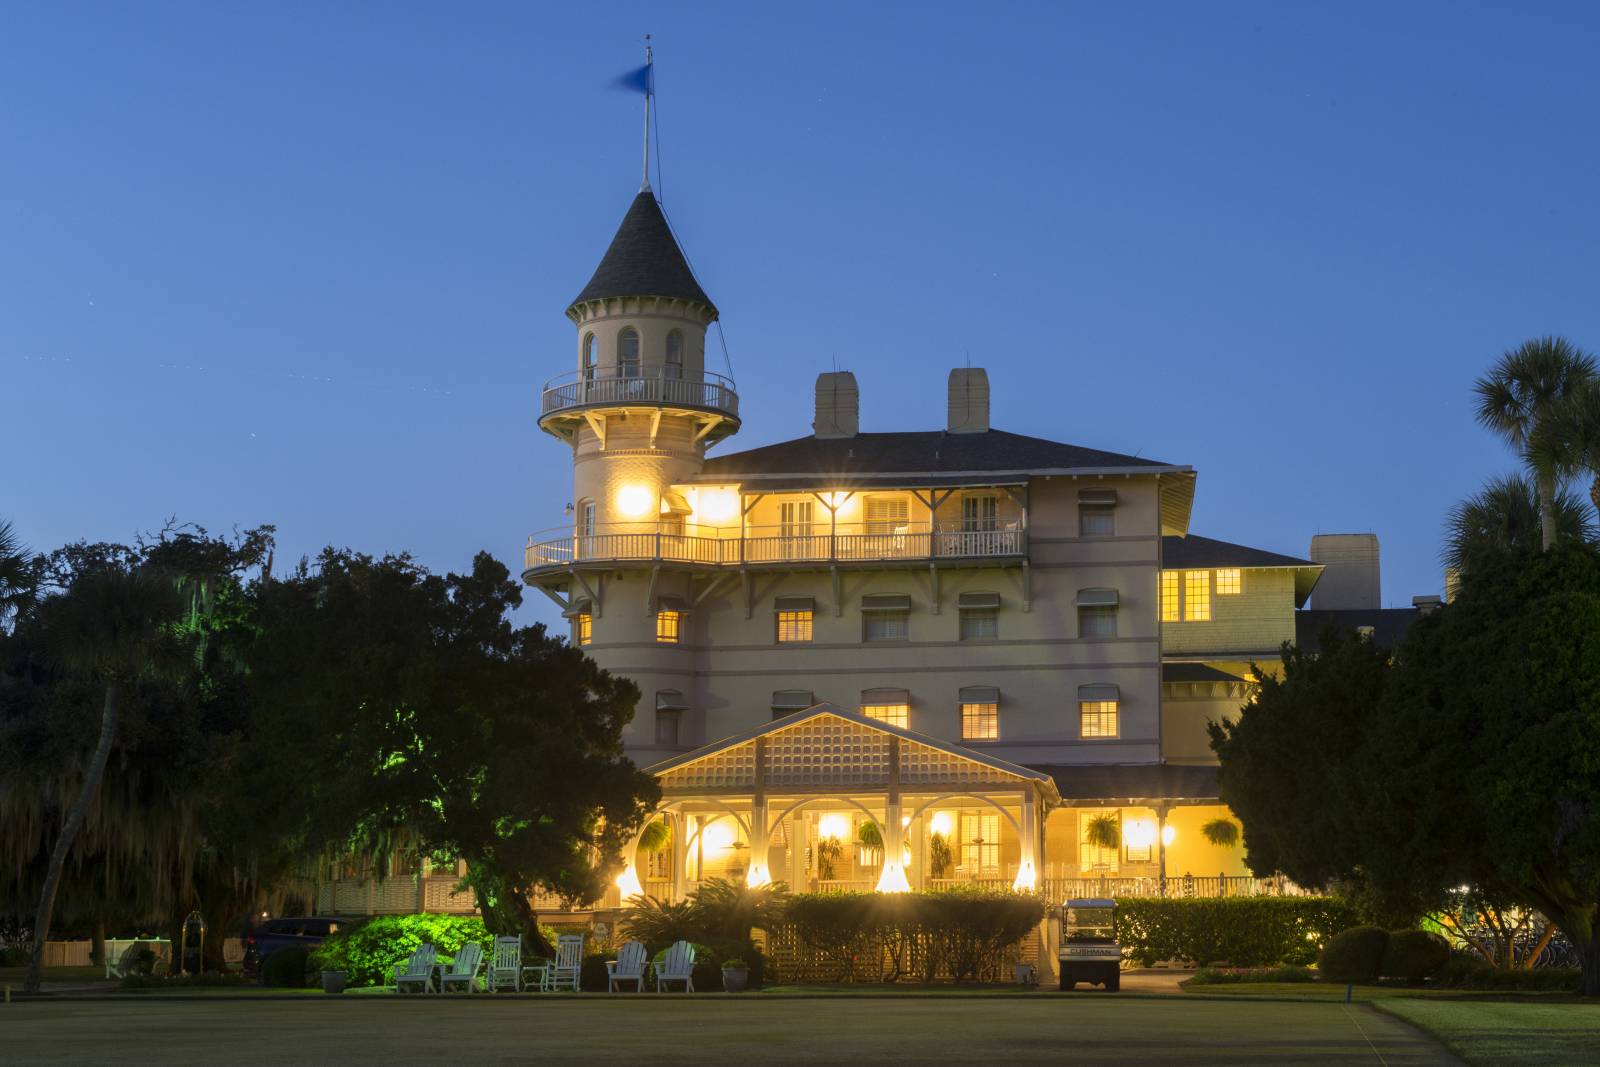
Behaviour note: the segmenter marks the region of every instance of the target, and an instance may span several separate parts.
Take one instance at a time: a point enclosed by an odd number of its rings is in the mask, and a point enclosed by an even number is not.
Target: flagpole
[[[646,43],[645,54],[646,61],[645,71],[644,144],[643,173],[641,191],[649,190],[649,151],[650,113],[652,90],[652,51],[650,43],[650,34],[645,34]]]

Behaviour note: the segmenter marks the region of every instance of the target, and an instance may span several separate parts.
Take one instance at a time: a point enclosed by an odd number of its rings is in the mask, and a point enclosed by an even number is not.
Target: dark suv
[[[337,917],[318,916],[314,917],[286,917],[269,919],[259,923],[246,939],[242,968],[245,975],[252,976],[259,973],[262,961],[279,949],[296,946],[315,948],[327,937],[341,928],[351,924],[352,920]]]

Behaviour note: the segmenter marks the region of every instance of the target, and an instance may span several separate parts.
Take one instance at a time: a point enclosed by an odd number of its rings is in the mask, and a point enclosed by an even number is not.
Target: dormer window
[[[670,379],[681,379],[683,375],[684,349],[684,339],[681,331],[674,329],[667,334],[666,342],[664,375]]]
[[[619,373],[621,377],[630,378],[639,376],[640,344],[639,334],[635,329],[629,327],[622,330],[618,337],[618,357]]]

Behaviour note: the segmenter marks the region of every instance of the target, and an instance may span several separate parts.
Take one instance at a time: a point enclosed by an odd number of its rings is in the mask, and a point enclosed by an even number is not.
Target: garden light
[[[766,864],[752,863],[746,875],[746,883],[749,888],[757,888],[771,884],[772,879]]]
[[[885,863],[880,878],[876,886],[876,891],[882,893],[898,893],[910,891],[910,886],[904,871],[899,863]]]
[[[1012,886],[1013,890],[1019,892],[1030,892],[1037,888],[1037,873],[1034,865],[1031,861],[1023,860],[1020,865]]]
[[[624,901],[643,895],[643,888],[634,865],[628,864],[615,880],[615,883],[620,890],[621,896]]]

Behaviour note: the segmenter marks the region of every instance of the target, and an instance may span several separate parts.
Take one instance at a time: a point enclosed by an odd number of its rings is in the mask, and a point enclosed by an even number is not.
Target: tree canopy
[[[1536,908],[1558,925],[1583,955],[1585,994],[1600,995],[1600,553],[1591,545],[1563,541],[1540,555],[1507,554],[1481,562],[1468,572],[1455,601],[1418,621],[1391,659],[1364,637],[1330,634],[1319,657],[1286,649],[1282,681],[1267,679],[1235,723],[1212,726],[1213,746],[1221,761],[1222,796],[1243,821],[1248,863],[1259,872],[1279,869],[1310,886],[1351,878],[1389,902],[1414,906],[1440,901],[1455,885],[1470,884],[1492,899]]]

